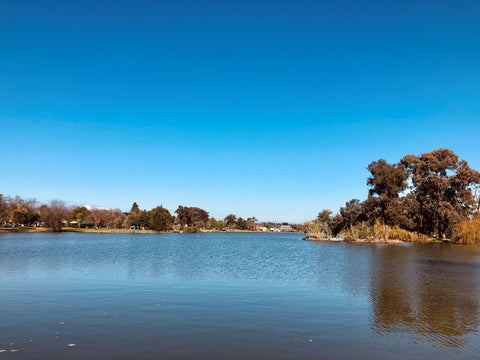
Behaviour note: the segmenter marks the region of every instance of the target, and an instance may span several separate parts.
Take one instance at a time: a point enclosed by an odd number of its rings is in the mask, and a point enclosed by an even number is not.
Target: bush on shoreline
[[[182,233],[200,233],[201,231],[199,227],[197,226],[187,226],[189,227],[185,227],[182,231]]]
[[[454,241],[460,244],[465,245],[476,245],[480,244],[480,213],[478,213],[473,220],[468,220],[461,223],[458,227],[458,234],[454,237]]]
[[[401,228],[396,226],[383,225],[378,218],[373,226],[365,222],[353,226],[349,229],[344,231],[345,241],[356,241],[362,239],[396,240],[407,242],[420,242],[424,243],[430,241],[428,237],[422,234],[418,234]]]

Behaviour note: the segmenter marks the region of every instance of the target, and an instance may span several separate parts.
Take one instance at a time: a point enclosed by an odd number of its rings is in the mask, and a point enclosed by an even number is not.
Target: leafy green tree
[[[338,213],[330,218],[328,224],[331,233],[334,238],[336,236],[343,230],[344,226],[344,221],[342,215]]]
[[[126,218],[123,223],[123,226],[129,228],[135,227],[136,228],[141,226],[141,220],[142,212],[136,202],[135,201],[132,205],[130,212],[126,217]]]
[[[70,216],[70,221],[74,221],[77,222],[77,226],[80,227],[82,222],[87,221],[90,215],[90,212],[86,207],[82,206],[78,206],[80,207],[76,207],[71,211]]]
[[[456,224],[467,218],[471,218],[477,209],[475,198],[472,192],[472,188],[480,183],[480,173],[470,168],[467,162],[463,160],[459,161],[458,156],[452,151],[448,149],[439,149],[419,156],[408,155],[401,159],[401,163],[407,170],[411,185],[410,189],[418,206],[418,211],[421,215],[416,218],[420,221],[416,227],[422,233],[435,235],[437,237],[450,237]]]
[[[182,228],[188,225],[189,222],[191,222],[189,215],[188,208],[184,207],[181,205],[179,205],[175,212],[177,215],[177,219],[179,224]]]
[[[362,205],[358,199],[353,199],[347,202],[346,202],[345,206],[340,208],[340,213],[343,219],[346,228],[348,229],[357,224],[361,219],[363,209]]]
[[[316,219],[312,222],[306,222],[306,229],[311,233],[316,235],[320,237],[324,236],[331,237],[329,236],[335,237],[344,227],[344,220],[341,214],[337,214],[332,217],[332,210],[325,209],[320,211]]]
[[[369,164],[368,169],[372,175],[367,180],[367,185],[370,186],[368,202],[364,205],[370,206],[370,210],[374,210],[373,214],[375,219],[381,219],[384,224],[393,225],[403,225],[406,221],[406,216],[400,196],[403,191],[407,189],[407,181],[408,175],[405,167],[401,164],[388,164],[385,160],[381,159]]]
[[[317,216],[317,221],[320,223],[324,223],[328,224],[331,218],[332,211],[327,209],[323,209]]]
[[[149,216],[149,220],[150,228],[155,231],[159,231],[164,232],[172,230],[174,223],[175,218],[171,214],[169,211],[161,206],[157,206],[148,212]]]
[[[331,221],[331,214],[332,214],[331,210],[325,209],[321,211],[320,211],[315,220],[315,222],[318,226],[318,230],[320,235],[325,236],[330,236],[331,234],[331,230],[329,225]]]
[[[216,229],[222,231],[223,231],[227,228],[227,224],[222,220],[218,220],[220,221],[217,221]]]
[[[124,226],[128,228],[134,227],[136,228],[141,226],[141,221],[142,211],[136,207],[132,206],[132,208],[137,208],[132,211],[127,215],[123,225]]]
[[[401,192],[407,188],[407,174],[403,164],[388,164],[385,160],[381,159],[368,164],[368,169],[372,175],[367,180],[367,184],[372,188],[368,191],[370,195],[376,195],[387,199],[398,198]]]
[[[141,211],[138,204],[135,202],[134,202],[131,207],[130,213],[139,213]]]
[[[213,217],[209,219],[207,223],[207,228],[210,229],[217,229],[218,225],[218,221]]]

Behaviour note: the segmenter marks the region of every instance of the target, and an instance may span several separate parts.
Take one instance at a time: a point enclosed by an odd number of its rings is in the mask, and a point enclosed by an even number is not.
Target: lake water
[[[377,245],[309,242],[301,240],[301,234],[132,234],[0,234],[0,350],[0,359],[315,359],[480,359],[480,248],[440,245]]]

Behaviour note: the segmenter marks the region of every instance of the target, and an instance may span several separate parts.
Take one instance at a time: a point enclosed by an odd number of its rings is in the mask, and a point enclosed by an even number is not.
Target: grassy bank
[[[0,227],[0,233],[33,233],[48,232],[52,231],[50,229],[42,227],[24,227],[10,228],[6,228]]]
[[[383,225],[378,219],[373,225],[363,222],[353,226],[340,232],[341,238],[331,238],[326,234],[321,232],[319,226],[316,224],[308,224],[309,235],[304,238],[305,240],[318,241],[342,241],[354,243],[402,243],[406,242],[419,243],[434,243],[451,242],[448,240],[441,240],[428,237],[426,235],[406,230],[396,226]]]
[[[151,230],[142,230],[120,229],[109,229],[105,228],[95,229],[75,228],[65,227],[61,229],[61,232],[89,233],[116,233],[139,234],[152,234],[159,233]],[[16,228],[0,228],[0,233],[39,233],[52,232],[51,229],[42,227],[18,227]]]
[[[152,230],[144,230],[122,229],[115,229],[101,228],[97,229],[91,228],[92,229],[80,228],[62,228],[62,232],[66,232],[87,233],[110,233],[114,234],[116,233],[137,234],[153,234],[160,233]]]
[[[344,232],[345,240],[349,242],[386,242],[393,241],[423,243],[441,243],[441,240],[430,238],[425,235],[405,230],[397,226],[382,225],[378,219],[374,225],[369,225],[366,223],[361,223],[352,227]]]

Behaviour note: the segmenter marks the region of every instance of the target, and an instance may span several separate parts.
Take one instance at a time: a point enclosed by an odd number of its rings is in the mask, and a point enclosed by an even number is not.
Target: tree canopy
[[[0,194],[0,227],[14,228],[27,226],[48,227],[53,231],[59,231],[64,227],[89,228],[99,229],[104,228],[109,229],[150,230],[162,232],[176,230],[184,232],[197,232],[203,229],[223,231],[227,230],[227,223],[209,216],[207,211],[198,207],[188,207],[180,205],[176,211],[177,217],[173,216],[169,210],[160,205],[150,210],[141,210],[138,204],[134,201],[129,212],[123,212],[118,209],[94,208],[83,206],[77,206],[67,207],[63,202],[56,200],[46,204],[39,205],[35,199],[23,199],[18,196],[11,197]],[[227,216],[230,229],[249,230],[255,230],[257,220],[254,216],[246,219],[231,214]]]
[[[168,209],[166,209],[161,206],[154,207],[149,213],[150,221],[149,226],[152,230],[156,231],[160,231],[164,232],[172,230],[174,223],[175,218],[171,214]]]
[[[179,223],[182,228],[186,226],[205,226],[209,219],[209,213],[201,208],[195,207],[185,207],[180,205],[175,212],[177,214],[177,218]]]
[[[371,162],[367,168],[370,174],[366,182],[369,188],[368,195],[365,201],[361,202],[357,199],[350,200],[340,210],[336,221],[341,229],[348,229],[363,222],[372,225],[379,222],[385,225],[396,226],[403,229],[438,238],[450,238],[457,232],[459,224],[466,220],[472,219],[480,207],[480,173],[470,167],[465,160],[461,160],[451,149],[439,149],[419,155],[405,155],[399,162],[390,164],[384,159]],[[323,209],[315,221],[327,224],[334,219],[329,212]]]

